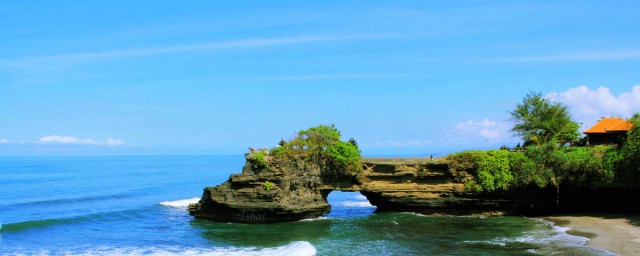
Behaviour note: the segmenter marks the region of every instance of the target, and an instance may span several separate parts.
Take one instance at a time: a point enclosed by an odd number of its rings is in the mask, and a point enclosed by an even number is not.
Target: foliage
[[[360,151],[354,138],[346,142],[340,140],[341,136],[340,132],[333,126],[320,125],[298,132],[296,137],[288,142],[280,143],[280,146],[270,150],[269,154],[279,159],[284,160],[295,158],[303,158],[309,161],[314,161],[320,164],[324,168],[322,171],[323,178],[331,180],[341,180],[344,176],[359,182],[364,178],[361,162]]]
[[[615,181],[616,171],[618,168],[620,161],[621,163],[622,156],[619,150],[610,150],[605,153],[605,154],[602,161],[603,161],[603,167],[602,172],[603,180],[607,183],[611,183]]]
[[[272,190],[273,189],[274,189],[275,184],[273,184],[273,183],[269,181],[265,181],[263,184],[263,188],[268,191]]]
[[[554,143],[547,143],[539,146],[530,146],[525,148],[524,154],[529,160],[531,163],[524,168],[529,168],[533,165],[534,170],[522,169],[513,171],[519,174],[517,175],[520,177],[524,176],[518,172],[529,172],[531,176],[529,178],[527,183],[521,178],[522,185],[527,185],[534,184],[541,188],[551,185],[557,185],[558,181],[552,168],[552,153],[558,149]]]
[[[330,145],[326,147],[326,152],[330,159],[332,159],[333,165],[339,169],[344,169],[351,173],[357,172],[358,170],[352,168],[357,167],[361,167],[360,162],[361,158],[360,153],[358,146],[348,142],[339,141],[334,144]]]
[[[475,170],[475,179],[467,181],[464,188],[478,192],[490,192],[496,190],[507,190],[513,178],[509,165],[509,152],[503,151],[490,150],[488,151],[470,151],[458,153],[452,157],[454,158],[470,160],[473,164],[468,166]]]
[[[541,188],[550,187],[559,188],[562,183],[574,186],[589,186],[594,184],[609,183],[613,181],[615,167],[621,157],[616,149],[608,146],[599,146],[591,148],[581,147],[560,147],[552,142],[537,146],[528,146],[524,152],[509,152],[504,150],[474,151],[468,151],[450,155],[448,158],[450,169],[455,172],[465,171],[473,175],[472,179],[466,181],[465,189],[476,192],[489,192],[499,190],[519,189],[534,185]]]
[[[603,154],[595,154],[606,149],[604,148],[598,148],[572,147],[560,150],[555,150],[551,156],[551,167],[554,171],[556,179],[561,179],[557,182],[564,182],[575,185],[587,185],[594,179],[599,179],[602,169],[602,160]]]
[[[287,152],[286,148],[288,147],[285,147],[286,143],[285,143],[279,147],[274,148],[270,150],[269,149],[269,154],[276,157],[281,158],[283,158],[287,156]]]
[[[512,183],[513,187],[525,187],[534,184],[541,188],[546,187],[552,179],[553,174],[550,169],[543,168],[526,155],[524,152],[514,152],[509,154],[509,166],[512,171],[513,177]]]
[[[447,156],[447,159],[449,163],[449,169],[457,173],[462,172],[469,172],[473,174],[477,174],[477,166],[474,160],[474,154],[480,151],[465,151],[457,153]]]
[[[548,143],[538,146],[531,146],[526,148],[525,154],[535,165],[536,171],[532,172],[527,169],[519,169],[532,177],[530,181],[534,181],[538,186],[542,187],[550,185],[557,187],[562,183],[571,184],[575,186],[587,186],[591,184],[595,181],[602,181],[609,184],[613,181],[612,177],[613,167],[617,158],[617,153],[615,149],[607,146],[600,146],[591,148],[583,147],[574,147],[560,148],[554,143]],[[520,179],[519,182],[526,183],[524,179]],[[518,174],[517,176],[524,176],[524,174]]]
[[[252,169],[255,170],[269,170],[270,168],[265,156],[266,156],[266,151],[262,150],[260,152],[253,154],[253,156],[251,160]]]
[[[640,113],[636,113],[630,120],[633,125],[632,129],[627,134],[627,138],[621,148],[619,158],[619,163],[616,175],[620,180],[624,184],[628,187],[636,188],[640,187]]]
[[[560,103],[554,102],[538,93],[530,93],[523,99],[522,103],[516,104],[516,108],[510,112],[512,119],[515,123],[512,130],[524,140],[526,144],[532,144],[540,145],[554,141],[562,145],[572,142],[578,139],[580,135],[578,131],[579,125],[572,120],[568,111],[568,107]]]
[[[569,115],[567,106],[554,102],[538,93],[530,93],[510,113],[515,124],[512,130],[524,139],[523,152],[509,152],[508,146],[502,146],[500,151],[467,151],[451,155],[447,158],[450,170],[456,175],[465,172],[471,174],[471,178],[464,178],[466,189],[477,192],[488,192],[501,190],[525,188],[534,185],[541,188],[555,187],[559,195],[561,185],[577,187],[584,186],[599,186],[607,184],[624,184],[628,187],[640,188],[640,113],[636,113],[631,119],[633,127],[627,134],[626,139],[620,148],[606,146],[584,147],[564,147],[568,142],[572,145],[583,145],[587,140],[579,139],[578,126]]]
[[[357,142],[354,138],[350,138],[348,142],[357,147],[358,146]]]
[[[312,150],[324,150],[327,146],[335,144],[340,141],[341,134],[335,127],[333,124],[331,126],[321,125],[307,129],[308,130],[303,130],[298,133],[298,142],[302,142],[302,145],[308,146]]]
[[[576,143],[582,137],[583,137],[581,133],[579,131],[579,124],[573,121],[569,121],[566,125],[561,128],[559,132],[557,132],[553,139],[555,141],[559,143],[559,145],[564,145],[568,143]]]
[[[510,170],[508,158],[508,152],[502,151],[492,151],[486,151],[486,155],[478,154],[478,172],[480,179],[480,184],[485,191],[502,190],[506,190],[508,187],[513,177]]]

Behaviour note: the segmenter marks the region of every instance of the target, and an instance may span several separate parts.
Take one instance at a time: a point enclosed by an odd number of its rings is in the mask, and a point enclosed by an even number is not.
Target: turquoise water
[[[195,220],[186,213],[186,206],[199,198],[204,187],[218,184],[226,180],[231,173],[240,171],[245,160],[242,156],[156,156],[152,157],[108,157],[0,158],[0,255],[43,254],[94,255],[134,254],[165,255],[421,255],[546,255],[551,254],[586,255],[609,255],[608,252],[585,246],[586,238],[567,235],[563,229],[538,219],[515,217],[478,218],[474,217],[433,217],[407,213],[374,213],[375,209],[360,193],[333,192],[328,196],[333,208],[329,216],[296,222],[264,225],[223,223]]]

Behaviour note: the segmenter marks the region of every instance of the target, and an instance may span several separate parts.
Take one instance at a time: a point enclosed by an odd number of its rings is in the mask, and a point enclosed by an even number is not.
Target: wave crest
[[[160,203],[161,205],[166,206],[178,208],[185,208],[189,206],[191,204],[196,203],[201,199],[197,197],[193,197],[195,198],[186,199],[171,201],[165,201]]]
[[[342,203],[343,206],[352,207],[363,207],[367,208],[376,207],[372,205],[371,205],[369,201],[347,201]]]
[[[67,251],[63,254],[70,255],[188,255],[235,256],[268,256],[272,255],[299,256],[297,255],[306,256],[316,255],[317,251],[315,247],[310,243],[306,241],[296,241],[282,246],[265,248],[247,247],[204,248],[187,248],[165,247],[148,247],[144,248],[136,247],[99,247],[81,252],[71,252]],[[48,253],[55,254],[53,251]]]

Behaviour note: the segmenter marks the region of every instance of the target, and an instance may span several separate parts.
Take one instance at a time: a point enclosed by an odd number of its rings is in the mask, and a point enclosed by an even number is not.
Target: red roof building
[[[623,141],[626,136],[627,132],[633,127],[633,123],[623,119],[619,118],[604,118],[597,123],[597,124],[590,128],[582,132],[587,135],[587,145],[598,145],[602,144],[606,145],[613,144],[618,144]]]

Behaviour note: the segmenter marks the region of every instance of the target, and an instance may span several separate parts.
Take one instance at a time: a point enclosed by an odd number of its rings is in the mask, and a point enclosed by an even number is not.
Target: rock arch
[[[188,207],[189,214],[197,218],[220,221],[252,223],[266,223],[292,221],[322,216],[331,212],[331,206],[327,201],[327,196],[333,191],[358,191],[368,199],[371,204],[377,207],[377,211],[406,211],[430,214],[500,214],[533,207],[530,200],[521,200],[505,193],[480,194],[464,192],[464,174],[453,173],[445,162],[424,160],[420,162],[397,163],[393,161],[373,160],[362,161],[365,180],[356,183],[349,176],[329,181],[322,176],[322,167],[311,161],[295,161],[271,163],[270,167],[259,171],[252,167],[250,159],[253,151],[246,155],[247,161],[241,174],[232,174],[227,181],[215,187],[206,187],[200,201]]]

